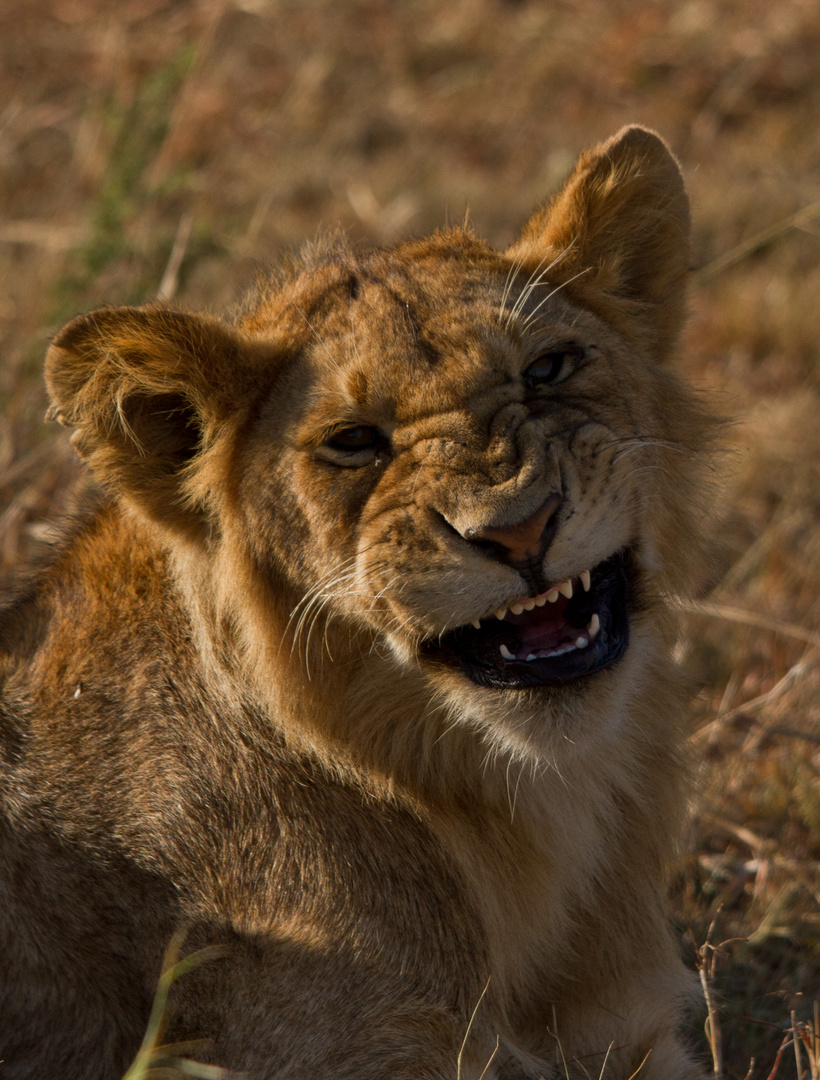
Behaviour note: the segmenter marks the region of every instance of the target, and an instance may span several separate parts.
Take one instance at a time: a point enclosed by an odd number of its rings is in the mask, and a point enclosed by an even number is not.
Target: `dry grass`
[[[820,9],[814,0],[658,0],[636,4],[626,0],[408,0],[399,6],[382,0],[118,0],[5,0],[0,7],[0,278],[5,283],[0,301],[0,586],[13,578],[15,566],[49,536],[49,520],[69,499],[78,474],[63,433],[43,426],[42,356],[50,332],[75,311],[163,294],[193,305],[224,307],[249,280],[255,260],[274,261],[326,223],[340,222],[361,240],[381,241],[462,218],[468,205],[477,230],[501,244],[565,173],[579,149],[631,120],[662,130],[682,158],[694,204],[696,274],[683,366],[720,412],[736,417],[716,532],[723,542],[699,610],[686,615],[681,653],[702,687],[693,747],[700,770],[687,847],[676,872],[675,895],[683,945],[710,987],[712,1050],[722,1035],[718,1067],[728,1078],[817,1078],[820,959],[820,539],[820,377],[817,300],[820,289],[820,79]]]
[[[199,1042],[167,1044],[162,1041],[165,1026],[168,1001],[174,983],[203,963],[219,959],[225,955],[225,948],[221,946],[206,947],[179,958],[187,932],[182,928],[172,938],[166,950],[150,1017],[142,1043],[133,1062],[125,1074],[122,1080],[184,1080],[185,1076],[205,1080],[243,1080],[243,1074],[232,1073],[220,1067],[196,1061],[189,1056],[206,1048],[206,1044]]]

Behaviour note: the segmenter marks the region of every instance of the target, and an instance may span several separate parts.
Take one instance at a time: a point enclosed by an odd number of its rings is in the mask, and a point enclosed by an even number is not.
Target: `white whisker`
[[[498,320],[500,324],[503,319],[506,306],[513,283],[519,271],[523,264],[523,259],[517,259],[512,261],[507,275],[499,309]]]
[[[526,331],[536,316],[541,307],[562,289],[591,270],[591,267],[587,267],[551,290],[539,303],[530,314],[522,327],[522,332]]]
[[[511,324],[520,314],[535,288],[539,287],[544,281],[546,276],[568,253],[577,241],[573,238],[573,241],[541,271],[542,267],[548,256],[541,260],[534,270],[521,292],[509,314],[505,324],[508,328]]]

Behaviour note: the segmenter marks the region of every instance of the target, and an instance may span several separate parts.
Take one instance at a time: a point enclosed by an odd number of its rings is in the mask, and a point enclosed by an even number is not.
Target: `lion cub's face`
[[[667,436],[643,400],[645,373],[623,341],[599,318],[572,305],[546,277],[523,275],[513,281],[514,265],[468,239],[450,235],[374,257],[358,269],[339,268],[336,279],[304,312],[310,327],[299,362],[303,377],[296,386],[272,393],[258,422],[244,478],[247,491],[266,491],[266,502],[248,514],[249,534],[259,535],[289,492],[289,519],[305,522],[299,530],[300,587],[346,617],[376,629],[402,657],[454,669],[479,685],[513,689],[576,680],[615,662],[627,646],[646,482],[637,464],[644,441]]]
[[[286,633],[305,636],[319,613],[372,648],[385,641],[402,663],[419,664],[433,678],[506,691],[562,686],[584,689],[621,660],[657,591],[673,587],[689,559],[689,461],[703,430],[688,396],[663,366],[680,326],[687,259],[688,212],[677,166],[657,136],[632,128],[586,156],[554,204],[534,217],[516,246],[500,255],[461,229],[358,258],[346,248],[330,251],[280,286],[269,288],[236,327],[156,308],[102,313],[67,327],[53,347],[48,376],[57,414],[78,427],[77,445],[124,501],[167,530],[217,550],[222,536],[247,551],[261,588],[286,599],[292,617]]]

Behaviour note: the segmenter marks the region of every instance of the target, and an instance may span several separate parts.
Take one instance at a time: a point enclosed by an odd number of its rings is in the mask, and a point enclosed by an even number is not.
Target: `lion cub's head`
[[[680,588],[698,554],[692,518],[692,459],[707,430],[689,396],[666,367],[682,321],[688,257],[688,207],[678,167],[659,137],[632,127],[585,155],[560,194],[530,221],[516,245],[500,254],[465,230],[455,230],[361,255],[340,244],[313,255],[285,280],[264,287],[246,313],[231,324],[162,307],[103,310],[75,320],[55,339],[46,369],[54,415],[76,428],[75,446],[120,503],[159,530],[164,545],[196,552],[213,567],[211,582],[237,621],[253,609],[253,633],[271,638],[303,634],[316,614],[351,666],[357,656],[410,671],[451,698],[496,703],[583,702],[619,693],[618,670],[635,679],[640,656],[652,654],[657,629],[652,612],[657,596]]]

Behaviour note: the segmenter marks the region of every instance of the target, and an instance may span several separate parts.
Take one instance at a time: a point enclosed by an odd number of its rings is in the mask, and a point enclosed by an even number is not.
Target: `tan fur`
[[[165,944],[180,923],[190,927],[186,948],[225,942],[227,955],[184,976],[174,991],[167,1039],[208,1038],[207,1059],[257,1078],[452,1078],[479,1079],[599,1076],[627,1080],[643,1062],[643,1080],[690,1080],[699,1075],[676,1031],[691,989],[666,919],[664,872],[679,827],[686,688],[668,657],[675,633],[664,599],[687,588],[702,559],[699,463],[712,428],[668,366],[684,311],[689,213],[678,167],[657,135],[631,127],[585,155],[564,189],[503,254],[461,229],[361,255],[339,242],[313,252],[282,281],[265,283],[233,324],[156,305],[80,316],[57,336],[46,363],[53,417],[74,428],[74,443],[105,491],[76,524],[69,541],[0,621],[0,730],[3,734],[0,1043],[6,1079],[115,1080],[139,1044]],[[630,641],[615,664],[565,683],[516,689],[483,686],[425,653],[426,643],[627,549],[631,555]],[[479,541],[525,528],[562,493],[541,565],[521,573]],[[533,403],[521,376],[551,346],[580,342],[585,361]],[[334,431],[358,426],[383,432],[379,452],[352,467],[327,458]]]

